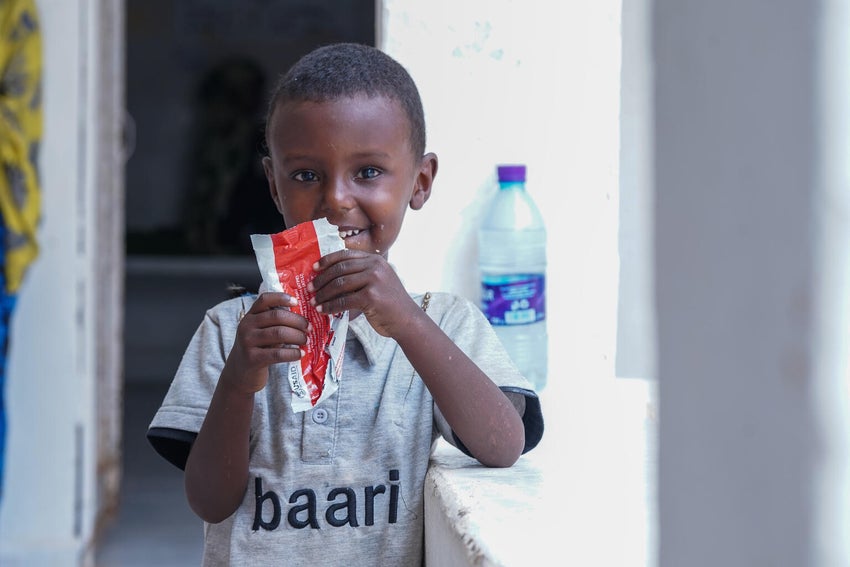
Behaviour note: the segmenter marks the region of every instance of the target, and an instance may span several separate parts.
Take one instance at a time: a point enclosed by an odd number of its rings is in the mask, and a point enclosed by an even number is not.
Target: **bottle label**
[[[482,293],[481,308],[490,323],[497,326],[531,324],[545,319],[545,276],[541,274],[521,274],[515,275],[482,276]]]

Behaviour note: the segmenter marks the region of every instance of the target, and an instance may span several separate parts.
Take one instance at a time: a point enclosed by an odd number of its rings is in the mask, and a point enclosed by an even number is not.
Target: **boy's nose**
[[[329,179],[324,192],[323,205],[327,211],[341,210],[347,211],[355,207],[355,202],[353,196],[353,192],[348,180],[343,178]]]

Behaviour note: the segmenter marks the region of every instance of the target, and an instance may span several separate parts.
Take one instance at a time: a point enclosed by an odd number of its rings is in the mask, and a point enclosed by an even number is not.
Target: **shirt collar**
[[[354,319],[349,321],[348,333],[352,334],[360,343],[363,348],[370,365],[375,365],[379,359],[383,350],[391,339],[382,336],[375,331],[368,322],[365,315],[361,314]]]

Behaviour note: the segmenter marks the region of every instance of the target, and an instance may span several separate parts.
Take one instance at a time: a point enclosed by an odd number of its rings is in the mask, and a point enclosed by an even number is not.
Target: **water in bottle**
[[[478,233],[480,274],[482,286],[481,307],[517,367],[539,392],[545,385],[547,380],[547,359],[548,345],[545,303],[546,237],[544,224],[538,208],[526,190],[526,167],[522,165],[502,165],[497,167],[499,189],[486,208]]]

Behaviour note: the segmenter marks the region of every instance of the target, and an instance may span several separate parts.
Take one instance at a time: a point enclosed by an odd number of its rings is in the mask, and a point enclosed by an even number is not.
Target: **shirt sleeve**
[[[236,298],[223,303],[207,312],[192,338],[162,404],[154,416],[147,432],[147,438],[155,450],[164,458],[183,470],[191,446],[202,424],[226,360],[235,338],[236,327],[242,315],[250,306],[251,301],[246,298]]]
[[[542,438],[544,427],[540,400],[532,385],[525,379],[511,360],[491,326],[479,309],[465,298],[449,294],[436,294],[430,303],[432,308],[439,305],[441,309],[429,309],[442,329],[458,346],[507,396],[521,415],[525,431],[525,446],[522,453],[528,452],[536,446]],[[434,406],[435,424],[441,435],[450,443],[471,457],[469,451],[451,429],[435,403]]]

